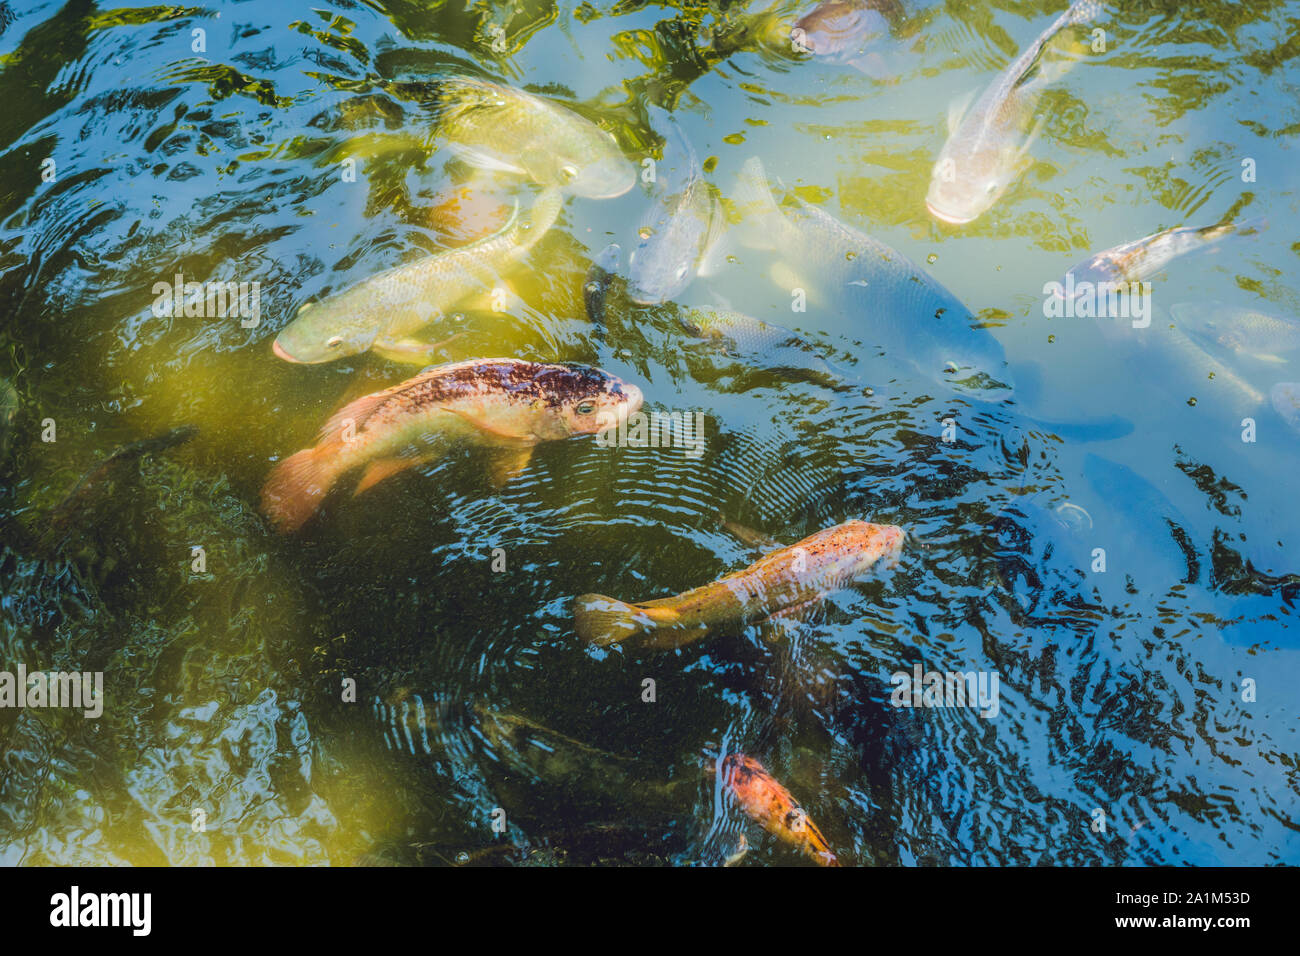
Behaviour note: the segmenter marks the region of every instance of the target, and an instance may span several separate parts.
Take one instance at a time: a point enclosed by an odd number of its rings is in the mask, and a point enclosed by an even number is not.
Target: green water
[[[791,790],[846,864],[1295,864],[1297,634],[1293,629],[1296,436],[1273,410],[1233,390],[1232,375],[1260,391],[1300,377],[1292,362],[1191,364],[1161,334],[1176,303],[1210,301],[1296,318],[1300,6],[1284,3],[1123,3],[1106,8],[1103,53],[1075,37],[1077,64],[1049,89],[1027,168],[988,214],[960,229],[934,223],[923,202],[952,101],[982,88],[1061,11],[1059,3],[908,4],[908,25],[882,40],[893,74],[885,79],[794,55],[782,40],[801,5],[248,3],[114,7],[14,3],[0,42],[0,373],[19,397],[0,470],[0,669],[102,671],[105,712],[0,709],[0,861],[6,864],[719,863],[748,834],[747,866],[801,862],[718,796],[709,761],[721,751],[751,754]],[[601,448],[588,438],[549,444],[500,492],[486,482],[486,457],[467,448],[355,498],[341,492],[300,536],[276,536],[256,508],[272,463],[307,445],[338,406],[416,372],[370,355],[313,367],[278,361],[270,343],[305,300],[489,230],[501,204],[537,191],[509,181],[487,200],[458,193],[468,174],[441,149],[431,122],[438,79],[467,72],[555,97],[612,132],[631,162],[661,155],[647,105],[670,108],[723,196],[749,155],[795,193],[918,261],[991,327],[1018,378],[1015,405],[980,409],[872,347],[870,306],[792,313],[789,288],[768,279],[779,258],[736,245],[717,276],[695,280],[675,305],[634,307],[613,288],[604,343],[583,314],[582,287],[590,261],[609,241],[631,248],[647,189],[605,201],[574,199],[516,275],[503,312],[467,304],[444,360],[500,356],[595,363],[644,390],[648,407],[705,414],[707,449]],[[572,598],[593,591],[638,601],[680,592],[745,566],[750,553],[717,526],[719,512],[788,543],[852,517],[902,525],[912,541],[899,566],[834,595],[819,616],[773,643],[752,629],[665,653],[591,650],[572,633]],[[1209,224],[1225,216],[1269,218],[1262,233],[1174,263],[1156,279],[1150,330],[1044,316],[1042,287],[1092,252],[1172,226]],[[801,332],[811,349],[767,366],[695,347],[675,319],[679,305],[723,304]],[[999,673],[1000,714],[891,708],[889,676],[924,668]],[[261,321],[153,316],[154,285],[187,279],[260,282]],[[194,440],[120,468],[60,512],[75,484],[119,447],[188,424]],[[1055,422],[1126,420],[1131,435],[1087,444],[1063,440],[1028,417]],[[1024,502],[1075,501],[1092,523],[1075,535]],[[840,392],[788,365],[826,360],[862,386]],[[61,512],[76,519],[66,542],[53,551],[41,534]],[[1088,468],[1091,454],[1128,469],[1109,484]],[[1008,573],[1007,552],[1025,553],[1036,582]],[[1087,571],[1096,546],[1109,551],[1105,577]],[[943,442],[941,420],[956,415],[960,440]],[[1240,440],[1245,416],[1257,420],[1257,442]]]

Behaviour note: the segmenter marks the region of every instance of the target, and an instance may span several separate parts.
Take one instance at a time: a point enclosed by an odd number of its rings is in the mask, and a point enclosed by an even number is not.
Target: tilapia
[[[635,169],[620,150],[614,136],[577,113],[546,98],[487,81],[462,77],[443,83],[439,133],[452,151],[471,164],[527,177],[542,185],[560,188],[572,194],[590,198],[613,198],[628,192],[635,183]]]
[[[683,291],[706,264],[706,257],[720,240],[725,224],[718,202],[703,175],[697,156],[679,125],[669,114],[657,111],[667,117],[670,148],[665,148],[664,160],[659,163],[655,198],[644,214],[638,227],[639,241],[630,254],[627,289],[629,298],[639,304],[656,304],[673,299]],[[671,162],[678,164],[680,177],[669,175]]]
[[[1300,432],[1300,383],[1278,383],[1271,388],[1269,395],[1270,401],[1274,409],[1294,431]]]
[[[295,319],[280,332],[272,348],[284,361],[313,364],[331,361],[370,350],[395,361],[424,363],[437,347],[412,340],[412,334],[442,316],[467,297],[494,285],[532,249],[557,219],[563,199],[558,189],[547,189],[539,197],[526,217],[520,217],[517,205],[511,219],[496,233],[455,249],[439,252],[368,278],[320,302],[303,305]]]
[[[316,446],[299,451],[277,464],[262,490],[262,509],[276,529],[285,533],[301,527],[318,509],[331,488],[344,473],[364,465],[365,470],[353,494],[358,494],[387,477],[429,460],[432,446],[446,439],[461,439],[496,449],[502,462],[497,474],[501,482],[524,469],[537,443],[594,433],[638,410],[643,400],[640,390],[601,370],[575,364],[544,364],[509,358],[470,360],[439,366],[388,389],[354,400],[331,417],[320,431]]]
[[[710,631],[724,626],[759,621],[821,600],[829,593],[846,585],[880,561],[894,563],[901,551],[904,533],[899,527],[853,520],[818,532],[789,547],[774,551],[745,569],[726,576],[713,583],[670,597],[632,605],[600,594],[584,594],[575,600],[575,628],[579,638],[603,647],[645,635],[647,647],[677,648],[706,636]]]
[[[931,276],[890,246],[842,223],[816,207],[800,200],[796,208],[777,207],[759,159],[748,159],[739,177],[735,202],[745,219],[744,234],[751,245],[780,251],[798,273],[788,279],[804,289],[810,299],[862,318],[863,334],[895,360],[909,362],[926,375],[949,386],[978,388],[987,399],[991,390],[1008,390],[1010,383],[1003,350],[997,340],[956,297]]]
[[[806,52],[825,62],[848,65],[878,79],[885,79],[894,73],[880,52],[873,49],[877,42],[899,28],[906,20],[905,10],[899,0],[825,0],[795,22],[790,32],[791,43],[797,52]]]
[[[1170,312],[1177,325],[1204,347],[1230,353],[1259,361],[1278,363],[1285,361],[1282,356],[1300,349],[1300,321],[1251,310],[1232,307],[1219,303],[1179,303],[1171,307]]]
[[[829,381],[833,388],[845,387],[850,378],[817,354],[809,342],[792,330],[734,311],[701,307],[684,310],[678,317],[679,322],[688,333],[701,339],[711,347],[727,355],[743,358],[749,363],[756,359],[766,368],[781,368]],[[777,357],[787,350],[803,354],[797,363],[780,362]]]
[[[1096,254],[1068,271],[1057,294],[1068,298],[1082,294],[1102,283],[1120,284],[1148,280],[1176,258],[1200,250],[1231,235],[1253,235],[1264,224],[1261,218],[1239,224],[1222,223],[1204,227],[1182,227],[1167,229],[1140,239],[1121,244]]]
[[[1017,176],[1023,160],[1042,126],[1040,118],[1026,136],[1025,128],[1036,113],[1038,99],[1049,84],[1057,79],[1062,69],[1049,69],[1039,61],[1048,43],[1064,28],[1089,22],[1102,11],[1096,0],[1077,0],[1028,46],[992,83],[961,117],[956,109],[949,115],[949,136],[936,161],[925,203],[932,216],[950,224],[967,224],[989,209]],[[1030,75],[1037,64],[1038,75]]]
[[[747,815],[779,840],[822,866],[836,867],[840,865],[827,840],[786,787],[776,780],[756,759],[740,754],[730,754],[723,759],[717,769],[723,789]]]

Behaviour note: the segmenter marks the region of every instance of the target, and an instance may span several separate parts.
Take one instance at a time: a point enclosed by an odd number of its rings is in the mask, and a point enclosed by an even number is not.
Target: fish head
[[[796,22],[790,32],[790,41],[813,55],[833,62],[859,52],[866,46],[888,31],[888,21],[879,11],[845,0],[826,0]]]
[[[563,143],[553,152],[539,154],[526,164],[534,179],[540,182],[552,183],[577,196],[596,199],[616,198],[631,190],[636,180],[636,172],[632,165],[622,154],[613,136],[595,127],[590,136],[579,137],[571,143]]]
[[[378,328],[366,326],[357,320],[357,312],[348,308],[345,301],[328,300],[321,303],[309,303],[301,307],[296,317],[279,334],[273,344],[273,351],[280,358],[291,363],[310,364],[324,363],[368,351],[378,334]]]
[[[543,397],[531,425],[533,436],[542,440],[557,440],[575,435],[594,434],[617,426],[642,407],[643,396],[639,388],[597,368],[574,364],[548,365],[536,376],[535,382]]]
[[[927,209],[934,218],[951,225],[962,225],[971,222],[990,209],[1010,184],[1015,174],[1015,164],[1003,149],[989,148],[962,150],[959,157],[945,147],[934,167],[926,199]]]
[[[1013,389],[1012,377],[1006,363],[1005,354],[992,333],[972,322],[970,326],[933,343],[931,350],[918,351],[918,356],[924,356],[927,366],[925,370],[935,379],[959,391],[977,395],[981,400],[994,401],[1009,397]]]
[[[1106,251],[1093,256],[1069,270],[1064,278],[1062,291],[1053,291],[1059,298],[1064,298],[1071,294],[1075,299],[1095,293],[1099,285],[1108,284],[1118,284],[1124,281],[1124,273],[1120,262]]]
[[[1270,401],[1274,409],[1293,430],[1300,431],[1300,383],[1276,383],[1270,391]]]
[[[640,241],[630,255],[626,292],[632,301],[644,305],[655,305],[674,298],[689,285],[694,276],[694,265],[701,251],[702,233],[694,238],[680,234],[682,230],[672,228],[669,222],[642,225],[639,231]]]

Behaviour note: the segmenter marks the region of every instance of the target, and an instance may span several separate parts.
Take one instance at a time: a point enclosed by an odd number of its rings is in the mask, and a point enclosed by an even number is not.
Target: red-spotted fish
[[[575,628],[580,638],[603,647],[644,635],[647,645],[658,648],[679,647],[705,636],[712,630],[727,625],[757,621],[812,604],[851,582],[878,562],[896,562],[905,534],[899,527],[852,520],[811,535],[796,544],[772,552],[745,569],[676,596],[632,604],[599,594],[586,594],[575,599]]]

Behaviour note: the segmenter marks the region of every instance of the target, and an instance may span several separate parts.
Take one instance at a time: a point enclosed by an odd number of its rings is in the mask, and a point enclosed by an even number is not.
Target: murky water
[[[961,228],[935,223],[923,202],[953,101],[982,88],[1061,12],[1058,3],[910,3],[866,70],[795,55],[785,37],[807,5],[250,3],[181,7],[11,3],[0,43],[0,373],[18,396],[0,467],[0,668],[103,672],[104,710],[0,709],[0,859],[3,863],[720,863],[748,833],[747,866],[800,861],[722,799],[710,766],[720,752],[752,755],[793,793],[846,864],[1296,864],[1298,630],[1293,623],[1299,534],[1292,490],[1300,438],[1261,395],[1300,376],[1294,356],[1191,358],[1170,330],[1176,305],[1206,302],[1298,318],[1300,7],[1293,3],[1121,3],[1103,11],[1104,50],[1083,30],[1063,54],[1077,60],[1038,104],[1044,125],[1014,183],[987,214]],[[371,354],[313,367],[277,360],[270,343],[306,300],[493,229],[534,187],[507,181],[482,194],[433,127],[439,80],[466,73],[551,95],[611,131],[632,162],[663,156],[651,105],[670,110],[723,198],[749,155],[795,194],[920,262],[993,329],[1017,378],[1012,401],[986,404],[937,386],[873,340],[871,304],[794,310],[780,255],[739,245],[669,305],[635,306],[613,284],[605,337],[584,316],[582,289],[589,262],[610,241],[631,249],[648,188],[608,200],[572,198],[498,303],[466,302],[441,360],[496,356],[595,363],[643,389],[648,407],[703,415],[703,450],[599,446],[589,438],[543,445],[520,477],[494,489],[481,454],[457,451],[356,497],[336,494],[301,535],[274,535],[256,507],[272,463],[305,446],[339,405],[415,373]],[[638,601],[680,592],[745,566],[750,552],[719,526],[719,514],[788,543],[851,517],[901,525],[910,537],[900,564],[836,594],[803,626],[718,635],[676,651],[593,650],[573,634],[572,599],[592,591]],[[1152,279],[1152,324],[1045,316],[1043,287],[1093,252],[1170,227],[1261,216],[1264,229],[1171,264]],[[702,347],[677,320],[682,306],[727,306],[799,332],[799,343],[759,359]],[[892,707],[891,676],[921,670],[998,674],[998,709]],[[259,317],[156,317],[156,283],[259,282]],[[198,427],[189,442],[124,458],[64,500],[114,450],[181,426]],[[1046,424],[1118,421],[1131,432],[1084,442]]]

